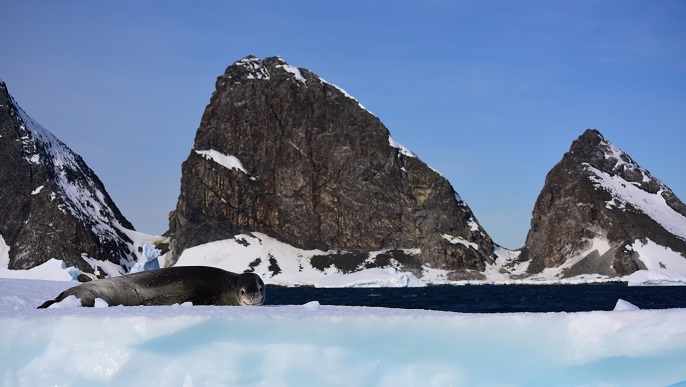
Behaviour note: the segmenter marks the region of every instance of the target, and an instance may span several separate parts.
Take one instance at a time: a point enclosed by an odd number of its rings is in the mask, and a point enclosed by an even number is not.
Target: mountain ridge
[[[381,120],[345,91],[306,69],[291,66],[280,57],[260,58],[249,56],[231,64],[219,78],[195,135],[194,145],[182,167],[181,190],[176,209],[169,215],[172,251],[166,265],[210,262],[233,271],[252,270],[283,285],[288,277],[310,282],[313,274],[338,275],[375,267],[393,267],[440,283],[454,281],[564,280],[572,277],[593,275],[618,279],[640,270],[669,270],[686,275],[686,206],[668,187],[593,128],[584,132],[549,172],[534,207],[525,245],[519,250],[504,249],[494,243],[449,181],[394,139]],[[3,181],[12,182],[0,188],[0,268],[26,269],[56,257],[86,272],[107,266],[107,275],[125,274],[139,258],[141,239],[110,198],[99,179],[83,160],[21,109],[0,79],[0,149],[12,157],[11,165],[0,172]],[[67,229],[70,236],[47,243],[46,235]],[[67,226],[55,227],[55,219],[65,215],[74,219]],[[233,251],[215,252],[217,245]]]

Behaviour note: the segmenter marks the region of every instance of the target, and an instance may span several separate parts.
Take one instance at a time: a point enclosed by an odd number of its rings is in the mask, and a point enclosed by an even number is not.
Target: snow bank
[[[250,307],[210,307],[188,306],[34,309],[37,305],[70,285],[64,282],[0,279],[0,327],[0,373],[6,386],[53,385],[149,385],[153,386],[254,385],[260,386],[305,385],[367,385],[390,386],[425,385],[445,386],[462,385],[620,385],[624,386],[669,385],[686,381],[686,309],[660,310],[634,310],[626,305],[610,312],[560,313],[467,314],[431,311],[319,305],[316,301],[303,305]]]
[[[641,261],[645,264],[648,270],[654,270],[658,271],[664,269],[679,273],[686,275],[686,258],[679,253],[674,251],[667,247],[659,245],[647,238],[645,243],[637,239],[634,244],[626,248],[637,252]]]
[[[320,288],[334,288],[357,287],[422,287],[427,285],[411,273],[407,272],[397,272],[391,268],[381,269],[383,268],[372,268],[353,273],[336,276],[325,277],[315,281],[314,286]]]
[[[179,258],[175,266],[192,266],[196,265],[211,266],[234,272],[250,271],[259,275],[266,284],[285,286],[315,285],[325,287],[347,287],[356,286],[379,287],[420,286],[420,281],[410,273],[398,272],[396,268],[390,268],[374,270],[365,270],[347,275],[333,265],[322,270],[316,268],[311,264],[314,257],[328,255],[332,252],[317,250],[305,250],[296,248],[261,233],[239,234],[232,239],[216,241],[186,249]],[[384,251],[369,253],[370,259]],[[407,251],[418,254],[417,250]]]
[[[0,267],[0,278],[28,279],[39,280],[66,281],[72,281],[73,279],[66,266],[63,261],[59,260],[53,258],[38,266],[27,270],[8,270],[10,269]]]

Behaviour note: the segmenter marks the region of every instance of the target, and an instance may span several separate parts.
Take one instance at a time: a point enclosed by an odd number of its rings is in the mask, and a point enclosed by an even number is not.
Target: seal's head
[[[236,281],[235,286],[239,303],[243,306],[256,306],[261,305],[264,303],[266,296],[266,288],[261,278],[257,274],[251,273],[241,273]]]

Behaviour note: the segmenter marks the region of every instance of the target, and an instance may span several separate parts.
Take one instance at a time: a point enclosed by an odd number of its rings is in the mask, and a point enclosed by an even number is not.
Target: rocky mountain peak
[[[216,87],[196,134],[194,149],[182,166],[181,192],[176,210],[170,215],[170,232],[173,237],[176,257],[186,248],[215,240],[231,238],[238,233],[260,232],[299,248],[343,251],[356,253],[388,249],[421,249],[417,263],[453,269],[482,269],[493,253],[492,241],[447,181],[392,138],[381,121],[341,88],[325,81],[310,71],[292,66],[279,57],[260,59],[250,56],[233,63],[217,80]]]
[[[563,268],[566,276],[588,273],[598,273],[610,276],[622,276],[653,265],[653,259],[646,251],[645,246],[658,246],[669,254],[686,255],[686,208],[670,189],[633,160],[629,155],[603,137],[599,131],[588,129],[576,140],[562,159],[549,173],[534,208],[531,226],[523,252],[530,261],[529,272],[539,272],[547,268]]]
[[[114,204],[99,179],[80,157],[50,132],[31,118],[10,95],[4,82],[0,82],[0,153],[4,156],[0,162],[0,217],[0,235],[9,249],[8,269],[27,269],[38,265],[52,258],[62,259],[68,266],[75,266],[84,271],[93,272],[94,266],[104,262],[104,266],[115,265],[126,271],[135,261],[131,238],[125,232],[134,229]]]

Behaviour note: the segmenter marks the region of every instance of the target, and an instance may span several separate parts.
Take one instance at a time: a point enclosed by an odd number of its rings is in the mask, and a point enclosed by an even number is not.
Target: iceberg
[[[371,268],[352,273],[334,276],[322,277],[314,282],[314,286],[318,288],[335,288],[358,287],[422,287],[427,285],[411,273],[407,272],[397,272],[392,268]]]
[[[656,270],[639,270],[625,277],[629,286],[686,286],[686,275],[663,269],[658,269]]]
[[[146,242],[143,246],[143,250],[140,258],[132,268],[131,267],[130,273],[135,273],[150,270],[159,269],[160,267],[158,259],[160,255],[159,251]]]

